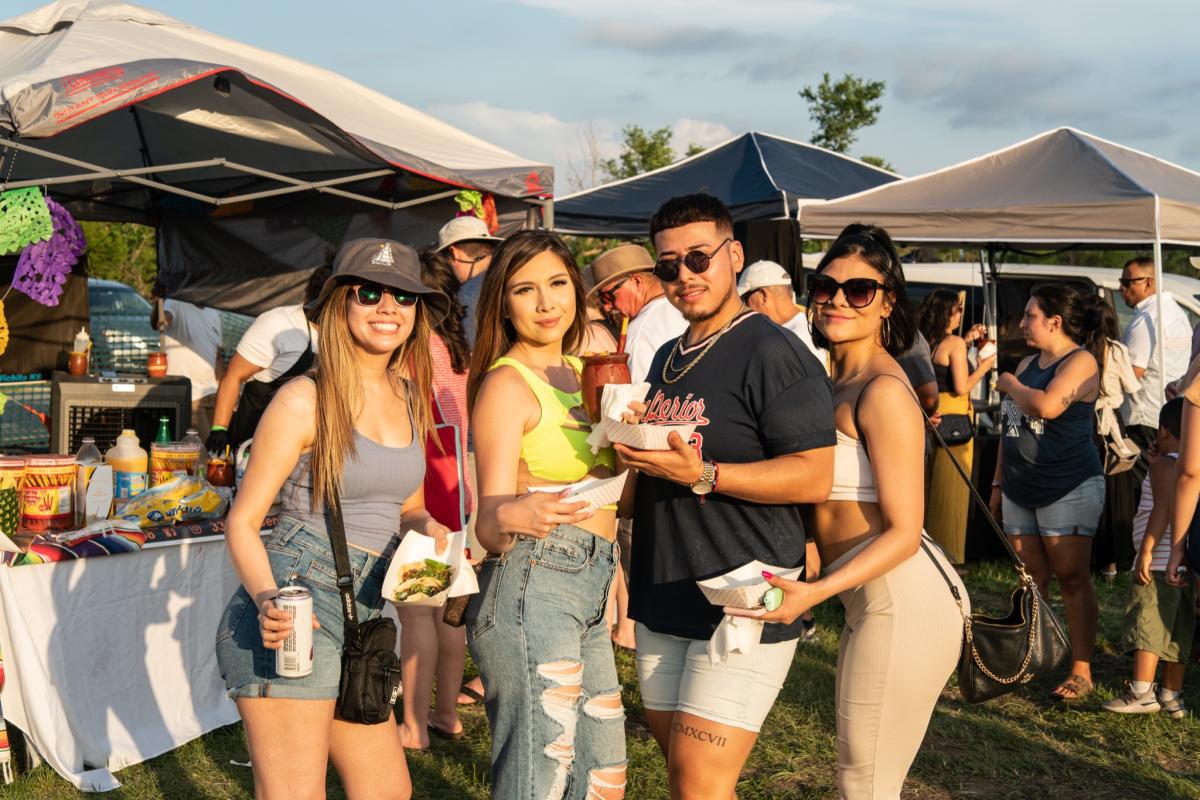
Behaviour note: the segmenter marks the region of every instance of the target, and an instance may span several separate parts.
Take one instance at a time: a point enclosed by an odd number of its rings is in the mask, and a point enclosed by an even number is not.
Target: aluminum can
[[[276,672],[279,676],[287,678],[300,678],[311,674],[313,669],[313,629],[312,625],[313,605],[312,596],[308,589],[300,586],[286,586],[280,590],[274,601],[276,607],[288,613],[292,619],[292,629],[276,653]]]

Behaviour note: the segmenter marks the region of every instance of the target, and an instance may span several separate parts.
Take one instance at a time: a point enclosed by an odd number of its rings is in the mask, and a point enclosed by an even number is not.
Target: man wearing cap
[[[740,275],[737,286],[738,293],[749,308],[768,317],[777,324],[794,333],[828,370],[827,351],[814,345],[807,317],[795,301],[790,277],[780,264],[767,260],[760,260],[746,268]]]
[[[624,243],[607,251],[592,262],[595,284],[588,294],[596,296],[603,311],[610,314],[614,309],[629,320],[625,350],[628,354],[631,379],[636,383],[644,379],[656,352],[663,344],[676,338],[687,329],[688,324],[680,312],[666,300],[661,283],[653,274],[654,260],[644,246]]]
[[[490,265],[492,255],[502,239],[491,234],[484,220],[474,216],[460,216],[451,220],[440,229],[437,252],[447,251],[459,284],[458,299],[466,311],[464,326],[468,344],[473,345],[475,340],[475,317],[474,310],[479,298],[485,272]]]

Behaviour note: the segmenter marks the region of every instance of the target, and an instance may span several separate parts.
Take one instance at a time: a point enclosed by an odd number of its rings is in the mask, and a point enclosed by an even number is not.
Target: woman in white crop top
[[[906,775],[923,738],[937,698],[959,659],[963,618],[933,560],[938,559],[946,573],[959,580],[940,550],[923,536],[924,422],[913,390],[894,355],[910,348],[916,328],[896,250],[887,233],[878,228],[852,224],[842,232],[809,280],[809,311],[816,345],[830,349],[837,433],[833,488],[828,501],[814,507],[807,529],[812,533],[825,568],[822,577],[810,583],[770,579],[786,593],[782,607],[773,613],[750,612],[766,620],[790,622],[821,601],[836,595],[846,607],[846,626],[841,638],[836,685],[839,750],[837,781],[841,799],[899,798]]]

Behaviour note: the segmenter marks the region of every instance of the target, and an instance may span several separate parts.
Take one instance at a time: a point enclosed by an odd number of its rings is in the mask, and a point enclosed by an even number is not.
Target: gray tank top
[[[343,470],[341,500],[348,544],[376,554],[383,552],[391,539],[399,534],[401,506],[424,482],[425,464],[423,450],[416,438],[414,425],[414,440],[409,446],[397,448],[381,445],[355,431],[355,454],[346,458]],[[296,520],[318,531],[326,532],[323,503],[313,510],[310,503],[312,483],[309,467],[310,455],[306,453],[301,455],[295,467],[284,483],[281,493],[282,515]],[[411,405],[408,418],[412,421]]]

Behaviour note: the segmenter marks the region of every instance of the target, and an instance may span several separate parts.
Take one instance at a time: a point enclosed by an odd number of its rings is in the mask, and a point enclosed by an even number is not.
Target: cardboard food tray
[[[404,537],[392,558],[382,586],[382,595],[385,600],[400,606],[414,606],[441,607],[452,594],[456,596],[478,592],[473,569],[462,569],[465,559],[464,545],[466,532],[449,533],[447,550],[441,554],[436,553],[435,539],[410,530]],[[394,601],[394,593],[400,582],[401,571],[405,565],[422,561],[428,558],[448,564],[451,570],[451,581],[448,588],[432,596],[416,596],[404,601]],[[468,583],[475,584],[472,589]]]
[[[671,433],[676,431],[686,444],[695,430],[696,424],[678,425],[630,424],[605,419],[605,433],[611,442],[618,443],[640,450],[661,451],[671,449],[667,439]]]
[[[588,503],[584,510],[594,511],[609,505],[614,505],[620,500],[628,474],[628,469],[615,477],[601,479],[591,479],[568,485],[528,487],[530,491],[554,492],[560,492],[566,489],[571,491],[566,500],[570,502],[584,501]]]
[[[697,581],[698,586],[712,605],[742,608],[757,608],[761,603],[762,597],[771,586],[762,576],[763,571],[770,572],[779,577],[796,580],[802,571],[803,567],[782,568],[764,564],[757,561],[753,561],[725,574],[702,581]]]

